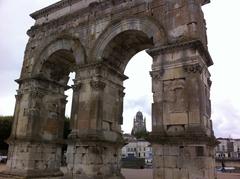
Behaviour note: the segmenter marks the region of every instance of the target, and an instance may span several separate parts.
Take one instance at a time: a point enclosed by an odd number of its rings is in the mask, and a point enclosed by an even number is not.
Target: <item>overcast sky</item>
[[[210,69],[212,76],[211,78],[213,82],[211,93],[212,105],[212,118],[216,137],[227,137],[240,138],[240,82],[237,77],[240,77],[240,71],[239,67],[240,63],[239,55],[240,49],[239,43],[240,39],[240,22],[238,18],[240,15],[239,9],[240,5],[240,0],[214,0],[209,4],[204,6],[205,18],[207,22],[208,34],[209,50],[215,64]],[[0,33],[0,115],[13,115],[15,103],[15,96],[18,85],[13,81],[19,77],[23,59],[24,50],[28,39],[26,32],[34,22],[29,16],[29,14],[50,4],[58,0],[0,0],[0,20],[1,18]],[[145,53],[141,52],[134,57],[127,66],[125,74],[131,78],[125,82],[126,94],[124,104],[124,122],[123,129],[126,133],[131,131],[133,119],[137,111],[141,110],[147,119],[147,126],[150,131],[151,127],[151,103],[152,99],[151,90],[151,80],[149,76],[149,72],[151,68],[152,59]],[[67,115],[70,114],[68,109]]]

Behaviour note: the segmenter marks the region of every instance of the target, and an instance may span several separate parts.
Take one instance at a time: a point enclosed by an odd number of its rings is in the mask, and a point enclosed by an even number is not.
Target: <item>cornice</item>
[[[67,90],[71,88],[70,86],[62,84],[56,81],[52,80],[46,78],[40,74],[41,75],[36,75],[32,77],[29,77],[17,79],[14,81],[20,85],[24,83],[24,82],[28,82],[36,80],[39,81],[43,81],[45,82],[54,84],[60,87],[63,87],[65,91],[66,90]]]
[[[79,68],[78,66],[79,70],[82,70],[89,69],[87,70],[92,69],[96,68],[94,69],[100,68],[102,67],[107,69],[108,70],[110,71],[108,72],[112,72],[119,77],[124,81],[124,80],[128,79],[128,77],[120,72],[116,69],[105,62],[99,61],[101,62],[94,62],[79,66]]]
[[[203,0],[202,6],[203,5],[207,4],[211,2],[210,0]]]
[[[37,19],[44,16],[49,14],[58,10],[66,7],[81,1],[84,1],[82,0],[62,0],[49,6],[45,8],[39,10],[29,15],[32,17],[32,18],[36,20]],[[204,5],[210,3],[210,0],[203,0],[202,5]]]
[[[71,21],[75,21],[78,22],[74,24],[74,27],[78,26],[82,25],[80,26],[88,25],[92,23],[91,21],[95,22],[94,19],[98,19],[99,20],[109,16],[110,15],[111,16],[111,20],[118,19],[119,17],[119,13],[122,13],[123,9],[122,8],[116,9],[115,7],[114,12],[109,12],[105,13],[104,11],[109,8],[113,6],[117,6],[122,3],[126,3],[126,1],[124,0],[117,0],[120,2],[113,4],[113,0],[104,0],[104,1],[96,3],[91,3],[87,6],[80,9],[64,15],[59,17],[55,19],[52,19],[48,21],[38,24],[33,25],[27,32],[27,34],[31,37],[35,36],[33,35],[39,32],[36,31],[42,32],[50,30],[48,29],[53,29],[60,26],[65,25],[63,26],[68,25],[72,27]],[[81,20],[82,17],[90,15],[88,14],[90,13],[92,17],[87,20],[89,21],[86,21],[86,19]],[[41,13],[40,12],[47,14],[44,9],[42,9],[30,15]],[[135,4],[135,6],[139,6],[143,2],[139,2]],[[73,0],[71,1],[76,1],[75,3],[82,1],[80,0]],[[39,17],[43,17],[45,15],[39,15]],[[127,11],[130,9],[124,9]],[[96,13],[91,13],[94,11]],[[52,6],[47,7],[48,8]],[[61,9],[60,6],[59,9]]]
[[[181,145],[192,144],[196,144],[196,140],[198,143],[199,144],[206,144],[211,146],[215,146],[219,144],[218,143],[217,139],[213,136],[207,136],[203,134],[188,134],[177,136],[169,136],[156,133],[152,133],[148,136],[147,141],[148,141],[152,143],[159,144],[167,145],[165,144],[172,145],[177,145],[175,144]]]
[[[152,56],[156,56],[161,53],[164,53],[169,52],[176,49],[183,49],[194,48],[198,50],[199,50],[200,54],[204,56],[205,57],[205,61],[208,67],[209,66],[213,65],[213,62],[208,50],[203,44],[200,40],[191,40],[189,41],[184,42],[180,42],[173,44],[171,44],[163,46],[157,47],[147,50],[147,53]]]
[[[84,1],[82,0],[62,0],[49,6],[45,8],[39,10],[29,15],[32,17],[32,18],[36,20],[37,19],[44,16],[49,14],[58,10],[66,7],[81,1]]]

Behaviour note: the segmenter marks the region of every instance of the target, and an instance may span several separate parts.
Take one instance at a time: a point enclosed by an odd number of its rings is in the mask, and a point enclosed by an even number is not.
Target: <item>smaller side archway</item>
[[[35,56],[37,56],[36,59],[37,59],[34,65],[33,64],[33,69],[31,73],[33,76],[40,74],[43,67],[42,67],[45,62],[55,53],[59,51],[62,54],[60,54],[63,58],[66,54],[66,58],[70,59],[69,58],[70,54],[74,58],[73,62],[74,60],[75,65],[82,65],[87,63],[86,56],[85,48],[84,47],[79,40],[73,37],[69,36],[60,36],[54,39],[42,48],[43,49],[39,51],[41,52]],[[64,53],[65,51],[65,55]]]
[[[66,101],[67,96],[63,93],[71,87],[67,85],[69,80],[69,74],[72,72],[76,72],[78,66],[86,63],[85,49],[82,45],[79,40],[73,37],[65,35],[66,36],[60,36],[56,38],[42,49],[33,68],[32,73],[32,77],[35,81],[36,85],[36,89],[41,91],[43,95],[38,105],[40,109],[39,118],[42,118],[44,122],[40,124],[35,123],[35,131],[36,135],[40,136],[43,140],[51,140],[49,141],[58,140],[62,140],[63,134],[63,128],[65,116],[65,111],[67,100]]]
[[[39,54],[35,54],[36,60],[34,64],[29,78],[22,79],[18,81],[20,85],[18,92],[14,117],[14,122],[11,135],[9,142],[9,149],[8,170],[12,173],[24,176],[27,172],[30,177],[38,176],[36,177],[60,176],[64,174],[60,171],[61,161],[61,155],[63,140],[63,132],[65,113],[65,109],[67,101],[64,93],[69,87],[67,85],[69,78],[69,73],[76,71],[77,66],[85,63],[85,51],[80,42],[75,39],[59,37],[41,49]]]

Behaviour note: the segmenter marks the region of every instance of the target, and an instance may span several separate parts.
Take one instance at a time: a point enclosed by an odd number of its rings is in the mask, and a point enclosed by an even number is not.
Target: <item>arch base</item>
[[[19,141],[12,141],[9,146],[8,161],[7,160],[6,170],[0,173],[0,178],[11,178],[15,179],[19,178],[23,179],[42,178],[58,179],[58,178],[63,176],[63,171],[62,173],[60,169],[61,157],[61,145],[55,144],[37,142]]]
[[[121,173],[120,159],[121,157],[121,145],[117,144],[110,143],[106,141],[80,141],[77,139],[68,144],[67,155],[67,171],[65,175],[65,178],[95,179],[95,178],[102,179],[125,179]]]

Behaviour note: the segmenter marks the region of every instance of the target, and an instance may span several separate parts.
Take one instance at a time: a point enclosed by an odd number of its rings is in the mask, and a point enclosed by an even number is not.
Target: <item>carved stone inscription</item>
[[[176,79],[174,80],[164,81],[164,100],[167,106],[169,112],[174,113],[186,112],[187,108],[187,105],[185,97],[185,90],[184,92],[185,84],[185,79]]]
[[[188,115],[187,114],[187,108],[188,108],[187,104],[185,88],[185,79],[181,78],[182,79],[176,79],[172,80],[164,81],[164,110],[166,113],[166,115],[165,115],[167,119],[165,119],[167,125],[178,125],[187,124]]]

